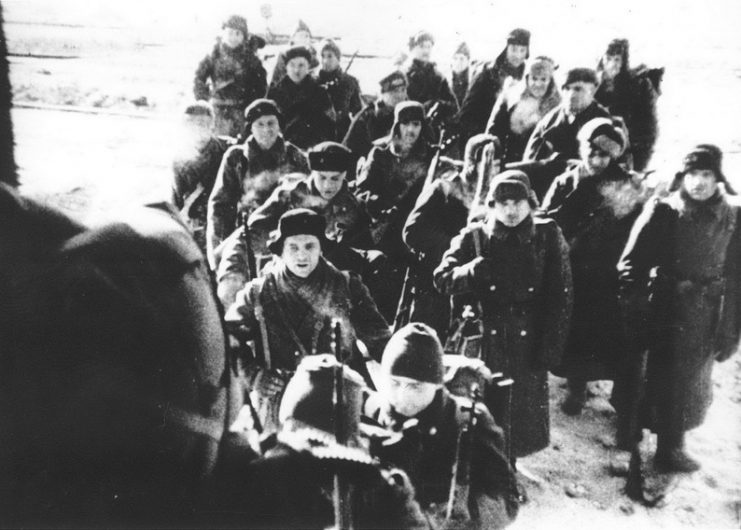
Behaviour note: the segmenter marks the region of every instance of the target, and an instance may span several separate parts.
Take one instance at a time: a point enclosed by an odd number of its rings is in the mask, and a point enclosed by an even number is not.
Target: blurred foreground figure
[[[359,428],[363,381],[360,375],[338,362],[331,354],[320,354],[303,360],[286,388],[280,411],[281,429],[264,444],[266,451],[262,457],[243,469],[233,469],[234,474],[242,478],[246,491],[241,497],[241,504],[247,507],[244,516],[247,527],[286,529],[365,528],[382,529],[429,528],[414,498],[409,480],[401,470],[381,468],[362,445]],[[234,495],[244,491],[239,487],[228,493]],[[235,499],[230,504],[237,505],[239,500]]]
[[[629,328],[635,334],[641,333],[642,343],[637,341],[634,356],[648,350],[648,360],[641,420],[646,420],[657,435],[657,447],[654,464],[658,470],[688,472],[697,470],[701,466],[685,450],[685,432],[701,425],[713,397],[712,372],[715,361],[724,362],[737,350],[741,331],[741,228],[738,205],[730,203],[728,194],[736,195],[721,170],[721,151],[716,146],[705,144],[698,146],[685,156],[682,170],[675,176],[673,195],[649,204],[636,222],[618,266],[623,288]],[[618,408],[618,415],[626,413],[625,407]]]

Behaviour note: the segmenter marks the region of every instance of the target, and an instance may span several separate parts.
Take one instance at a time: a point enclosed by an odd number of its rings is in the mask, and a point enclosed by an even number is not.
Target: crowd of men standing
[[[562,412],[578,416],[586,404],[588,381],[612,379],[617,449],[631,450],[646,426],[659,436],[654,465],[661,472],[692,472],[700,467],[685,449],[684,432],[701,424],[712,399],[711,368],[736,352],[741,331],[741,226],[733,189],[722,171],[722,153],[715,145],[699,144],[684,157],[666,194],[648,188],[645,177],[658,133],[656,107],[662,69],[630,68],[628,41],[610,40],[595,67],[572,68],[556,83],[557,61],[544,55],[530,57],[531,33],[512,29],[495,61],[472,64],[467,45],[457,46],[449,79],[430,61],[435,37],[423,30],[408,38],[409,60],[381,77],[379,98],[364,103],[357,80],[342,70],[340,46],[328,39],[313,47],[310,29],[301,22],[269,79],[257,52],[265,44],[238,14],[226,19],[213,50],[197,65],[193,101],[183,113],[195,155],[174,162],[173,202],[181,212],[148,212],[161,228],[155,235],[134,221],[94,231],[36,207],[16,194],[11,150],[3,152],[2,227],[24,226],[1,235],[0,242],[14,261],[0,276],[11,303],[0,314],[0,341],[14,346],[1,355],[3,403],[18,395],[18,407],[0,407],[6,431],[0,456],[0,503],[11,523],[203,525],[268,528],[504,528],[528,500],[517,461],[550,445],[548,373],[567,378],[569,391]],[[47,444],[56,426],[64,433],[59,444]],[[51,308],[26,320],[31,306]]]

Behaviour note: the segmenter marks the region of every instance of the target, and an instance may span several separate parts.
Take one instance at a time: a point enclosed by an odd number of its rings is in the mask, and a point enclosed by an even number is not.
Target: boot
[[[700,469],[700,463],[687,454],[685,447],[685,432],[679,433],[659,433],[657,437],[657,449],[654,460],[654,467],[661,472],[681,472],[688,473],[696,471]]]
[[[580,414],[586,401],[586,381],[578,379],[568,379],[568,391],[567,396],[561,404],[561,408],[564,413],[571,416],[575,416]]]

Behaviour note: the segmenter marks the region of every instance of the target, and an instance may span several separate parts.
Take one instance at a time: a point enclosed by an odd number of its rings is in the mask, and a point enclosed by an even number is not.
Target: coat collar
[[[527,244],[532,240],[535,234],[535,225],[531,214],[517,226],[513,228],[507,227],[495,219],[491,214],[487,220],[486,228],[492,238],[503,242],[509,235],[514,233],[521,244]]]

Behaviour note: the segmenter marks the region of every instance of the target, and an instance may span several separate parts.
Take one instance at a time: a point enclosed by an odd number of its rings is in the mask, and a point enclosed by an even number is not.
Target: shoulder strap
[[[270,369],[272,364],[267,330],[262,303],[260,299],[260,293],[264,284],[264,279],[259,278],[252,281],[250,296],[253,300],[254,306],[255,317],[260,328],[262,347],[266,367]]]

